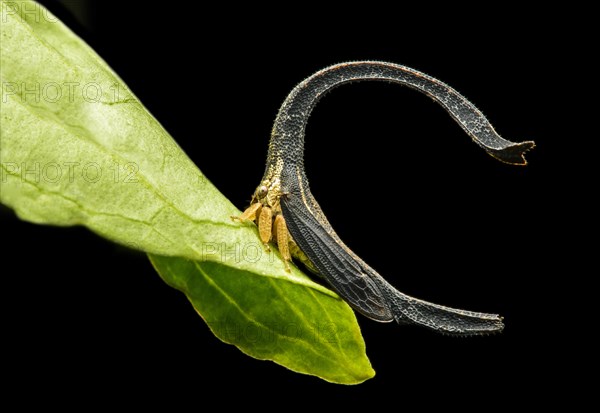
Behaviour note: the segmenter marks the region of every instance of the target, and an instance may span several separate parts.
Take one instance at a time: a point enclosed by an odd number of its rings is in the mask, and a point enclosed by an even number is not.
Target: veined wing
[[[394,318],[387,304],[383,293],[378,286],[361,267],[361,263],[354,259],[324,227],[318,221],[303,203],[299,196],[289,194],[281,198],[281,206],[288,230],[294,240],[321,274],[329,283],[355,310],[368,317],[375,320],[385,322],[393,321]]]

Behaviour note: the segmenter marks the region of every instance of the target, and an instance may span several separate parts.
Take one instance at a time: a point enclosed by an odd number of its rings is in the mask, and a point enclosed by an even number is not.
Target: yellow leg
[[[267,206],[263,206],[260,212],[258,219],[258,227],[259,233],[261,240],[269,250],[268,244],[271,239],[272,231],[272,209]]]
[[[288,262],[291,261],[291,258],[288,241],[288,233],[286,225],[285,220],[281,214],[278,214],[275,219],[276,237],[277,244],[280,252],[285,264],[285,270],[290,273],[290,268]]]
[[[258,202],[251,205],[238,217],[234,216],[231,216],[231,219],[235,221],[241,221],[239,222],[250,221],[255,221],[258,213],[259,213],[260,208],[262,205]]]
[[[314,274],[320,276],[319,272],[305,254],[301,251],[299,247],[288,233],[289,243],[288,242],[289,247],[290,255],[295,259],[303,263],[307,269],[311,271]]]

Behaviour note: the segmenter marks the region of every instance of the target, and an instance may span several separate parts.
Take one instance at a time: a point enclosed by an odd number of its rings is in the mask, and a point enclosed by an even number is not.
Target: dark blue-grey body
[[[444,333],[465,335],[499,331],[503,329],[502,319],[497,315],[458,310],[431,303],[408,296],[398,291],[348,248],[338,237],[311,193],[304,169],[304,139],[306,123],[313,108],[322,96],[336,86],[359,80],[377,80],[395,83],[410,87],[428,95],[446,109],[472,139],[488,153],[503,162],[519,165],[525,165],[524,152],[534,147],[534,142],[513,143],[500,137],[482,113],[471,103],[448,85],[413,69],[391,63],[366,61],[345,63],[329,67],[316,73],[296,86],[283,103],[274,124],[263,183],[276,187],[282,213],[290,235],[318,272],[340,296],[350,304],[355,310],[372,319],[383,322],[393,321],[422,325]]]

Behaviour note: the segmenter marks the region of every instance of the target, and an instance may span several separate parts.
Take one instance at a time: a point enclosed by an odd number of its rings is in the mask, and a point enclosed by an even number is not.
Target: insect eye
[[[267,195],[268,189],[267,187],[263,185],[263,186],[260,187],[257,192],[258,198],[261,199],[265,197]]]

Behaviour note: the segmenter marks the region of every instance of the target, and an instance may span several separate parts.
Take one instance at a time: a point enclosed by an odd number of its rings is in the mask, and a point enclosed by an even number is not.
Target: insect
[[[469,335],[501,331],[504,326],[501,316],[450,308],[411,297],[400,292],[363,261],[342,242],[331,226],[310,190],[303,163],[305,129],[309,115],[320,98],[327,92],[337,86],[355,81],[375,80],[392,82],[415,89],[429,96],[446,110],[472,139],[490,155],[503,162],[516,165],[526,165],[524,153],[536,145],[531,141],[514,143],[500,137],[486,118],[474,105],[448,85],[419,71],[397,64],[374,61],[361,61],[338,64],[328,67],[312,75],[296,86],[286,98],[278,113],[272,130],[265,173],[252,198],[250,207],[234,220],[257,222],[260,239],[267,246],[273,240],[278,246],[288,271],[292,256],[305,264],[310,270],[323,278],[354,309],[367,317],[380,322],[396,321],[400,324],[418,324],[446,334]]]

